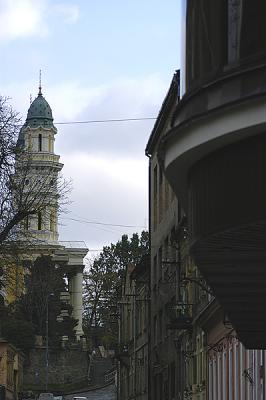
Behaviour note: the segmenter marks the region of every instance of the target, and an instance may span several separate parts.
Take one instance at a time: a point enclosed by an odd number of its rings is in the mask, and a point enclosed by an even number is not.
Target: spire
[[[41,70],[40,68],[39,75],[39,91],[38,95],[42,95],[42,91],[41,80]]]
[[[32,94],[30,94],[30,106],[32,103]]]

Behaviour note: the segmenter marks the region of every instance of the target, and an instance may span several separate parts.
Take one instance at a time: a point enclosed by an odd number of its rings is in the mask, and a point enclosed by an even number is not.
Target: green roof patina
[[[48,128],[55,128],[53,123],[53,119],[51,107],[43,96],[40,87],[38,95],[31,104],[28,110],[27,117],[25,122],[20,131],[17,144],[20,147],[24,147],[24,129],[28,127],[33,128],[41,127]]]
[[[27,116],[25,124],[25,126],[34,127],[40,127],[38,126],[46,127],[51,128],[49,127],[54,127],[53,124],[52,110],[48,103],[43,96],[40,89],[38,96],[34,99],[34,100],[30,106]]]

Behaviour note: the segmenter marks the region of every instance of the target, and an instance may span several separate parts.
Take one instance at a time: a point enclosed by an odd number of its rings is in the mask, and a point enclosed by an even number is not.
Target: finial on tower
[[[41,70],[40,68],[39,75],[39,93],[37,94],[42,95],[42,91],[41,80]]]
[[[32,94],[30,94],[30,106],[32,103]]]

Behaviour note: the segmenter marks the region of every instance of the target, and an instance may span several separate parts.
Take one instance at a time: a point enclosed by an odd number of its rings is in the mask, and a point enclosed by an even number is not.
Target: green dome
[[[41,88],[40,87],[38,95],[32,103],[28,111],[26,120],[19,133],[17,142],[17,146],[24,149],[25,144],[24,129],[28,127],[35,128],[41,126],[47,128],[51,128],[52,126],[55,130],[53,123],[52,110],[48,103],[43,96],[41,92]]]
[[[28,111],[27,118],[25,124],[25,126],[27,126],[35,128],[40,126],[50,128],[50,127],[54,127],[53,122],[52,112],[51,108],[48,103],[45,99],[40,91],[38,95],[32,103]]]

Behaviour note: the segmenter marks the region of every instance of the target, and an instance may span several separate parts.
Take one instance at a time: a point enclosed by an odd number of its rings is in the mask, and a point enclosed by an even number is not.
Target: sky
[[[42,70],[42,92],[51,107],[58,132],[56,137],[55,150],[64,164],[63,175],[72,181],[72,189],[68,211],[60,216],[60,240],[84,240],[91,252],[101,250],[103,246],[117,242],[123,234],[131,235],[148,227],[148,160],[145,154],[145,147],[155,121],[151,119],[139,121],[88,123],[69,123],[83,121],[137,118],[153,118],[157,116],[175,71],[180,65],[180,0],[72,0],[0,0],[0,94],[10,97],[10,102],[24,122],[30,103],[30,94],[33,99],[37,96],[39,83],[39,70]]]

